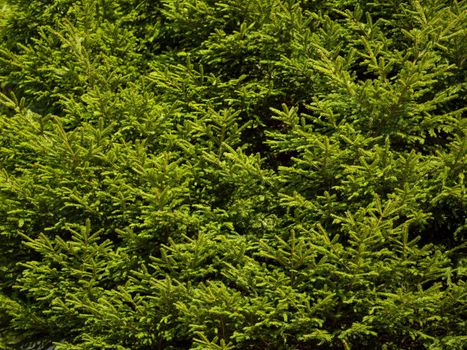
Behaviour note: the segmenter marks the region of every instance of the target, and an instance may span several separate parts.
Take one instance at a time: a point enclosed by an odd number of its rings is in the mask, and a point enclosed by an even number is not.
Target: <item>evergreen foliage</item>
[[[385,1],[339,0],[111,0],[2,0],[0,18],[0,349],[46,349],[53,345],[56,350],[114,349],[463,349],[467,341],[466,188],[467,126],[465,117],[467,2],[438,0]]]

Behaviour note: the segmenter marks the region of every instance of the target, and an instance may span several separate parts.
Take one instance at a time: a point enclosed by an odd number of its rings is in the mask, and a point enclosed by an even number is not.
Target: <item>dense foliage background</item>
[[[258,0],[3,0],[0,4],[0,344],[0,349],[45,349],[54,343],[57,350],[121,349],[463,349],[467,342],[466,273],[466,126],[465,113],[467,1]]]

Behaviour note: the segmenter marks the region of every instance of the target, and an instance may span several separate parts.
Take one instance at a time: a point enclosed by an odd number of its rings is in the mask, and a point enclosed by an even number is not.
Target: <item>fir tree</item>
[[[467,1],[254,0],[70,1],[0,0],[0,299],[0,349],[215,349],[463,349],[466,342],[466,190],[465,57]]]

